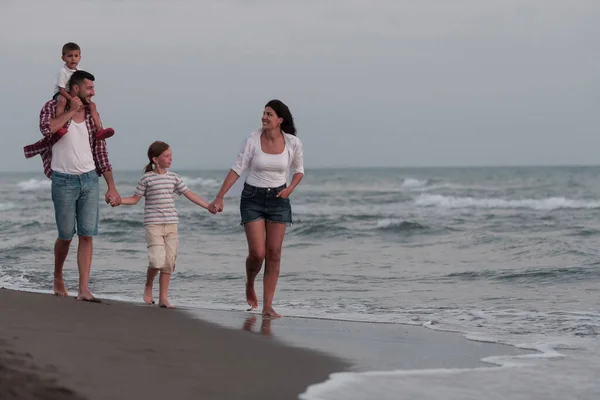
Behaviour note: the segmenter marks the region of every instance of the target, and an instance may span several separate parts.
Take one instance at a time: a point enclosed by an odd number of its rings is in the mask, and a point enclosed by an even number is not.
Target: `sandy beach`
[[[70,298],[1,289],[0,298],[0,399],[161,399],[166,398],[189,399],[297,399],[310,385],[326,381],[331,373],[345,371],[476,367],[487,366],[480,360],[488,356],[523,354],[521,350],[508,346],[470,341],[458,334],[434,331],[420,327],[392,324],[379,324],[304,318],[284,318],[277,320],[264,320],[258,315],[245,312],[189,309],[172,311],[146,305],[106,300],[101,304],[82,303]]]
[[[296,399],[310,384],[326,380],[330,373],[346,369],[347,365],[336,359],[314,351],[287,346],[261,335],[251,335],[241,330],[228,329],[192,318],[182,312],[107,300],[102,304],[81,303],[71,298],[58,298],[51,295],[4,290],[0,290],[0,398],[5,399],[184,399]]]

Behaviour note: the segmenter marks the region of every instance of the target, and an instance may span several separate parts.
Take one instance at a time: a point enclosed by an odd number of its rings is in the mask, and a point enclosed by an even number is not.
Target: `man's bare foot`
[[[173,309],[177,308],[171,304],[168,300],[163,300],[165,301],[159,301],[159,307],[164,308]]]
[[[249,283],[246,283],[246,293],[247,303],[249,304],[252,309],[254,309],[258,307],[258,299],[254,289],[254,285],[250,285]]]
[[[54,293],[56,296],[63,297],[68,297],[68,293],[65,286],[64,279],[62,278],[54,278]]]
[[[151,304],[155,304],[154,300],[153,299],[153,289],[152,285],[145,285],[143,298],[145,303],[150,305]]]
[[[269,318],[274,319],[282,317],[282,316],[275,311],[272,307],[267,307],[269,308],[264,307],[266,308],[263,308],[262,315],[265,318]]]

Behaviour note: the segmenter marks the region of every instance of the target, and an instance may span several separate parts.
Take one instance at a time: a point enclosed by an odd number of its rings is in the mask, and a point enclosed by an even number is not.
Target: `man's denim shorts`
[[[292,213],[290,200],[279,197],[276,195],[287,186],[285,184],[276,188],[266,188],[256,187],[245,183],[241,196],[240,206],[242,225],[246,223],[264,219],[265,221],[290,224],[292,223]]]
[[[99,178],[95,170],[90,172],[78,175],[65,174],[52,171],[52,186],[51,190],[55,213],[56,223],[58,231],[58,238],[62,240],[71,240],[76,232],[80,236],[96,236],[98,232],[99,208]]]

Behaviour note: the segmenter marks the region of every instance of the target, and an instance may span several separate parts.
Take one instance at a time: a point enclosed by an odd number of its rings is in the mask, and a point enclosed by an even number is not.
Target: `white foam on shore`
[[[0,288],[21,291],[27,291],[39,293],[46,293],[46,291],[41,290],[33,288],[34,285],[24,275],[14,276],[3,274],[0,277]]]
[[[532,398],[560,400],[569,399],[596,399],[600,393],[600,386],[597,382],[599,363],[597,356],[598,346],[597,342],[590,355],[583,351],[576,355],[557,362],[549,359],[543,355],[527,355],[496,357],[492,361],[500,366],[496,367],[462,368],[354,372],[342,372],[331,374],[327,381],[309,386],[298,398],[304,400],[350,400],[367,399],[390,400],[415,399],[473,400],[490,399],[528,399]],[[533,357],[539,358],[533,363]]]
[[[515,398],[516,393],[527,398],[563,399],[568,398],[597,398],[593,397],[569,396],[570,391],[579,391],[586,396],[591,392],[600,394],[600,385],[592,386],[597,382],[596,375],[600,370],[600,363],[595,354],[600,354],[597,340],[594,351],[593,338],[584,338],[579,344],[575,338],[570,342],[563,337],[553,339],[542,335],[520,337],[527,342],[519,343],[516,338],[499,339],[494,336],[452,328],[447,325],[428,322],[419,325],[432,330],[458,333],[472,341],[507,345],[526,350],[534,350],[535,353],[516,355],[502,355],[486,357],[480,360],[492,367],[423,369],[355,372],[340,372],[331,374],[327,381],[309,386],[298,398],[305,400],[342,400],[375,399],[382,400],[415,399],[476,400],[489,397],[491,393],[498,398]],[[568,358],[556,348],[578,349],[581,354],[577,357]],[[560,384],[565,380],[564,369],[572,371],[569,377],[580,370],[569,387]],[[531,386],[531,381],[539,382],[539,386]]]

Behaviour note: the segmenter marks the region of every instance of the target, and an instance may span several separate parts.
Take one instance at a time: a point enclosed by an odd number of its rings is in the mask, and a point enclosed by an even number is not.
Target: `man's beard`
[[[89,105],[90,103],[90,101],[83,97],[79,95],[78,96],[84,105]]]

